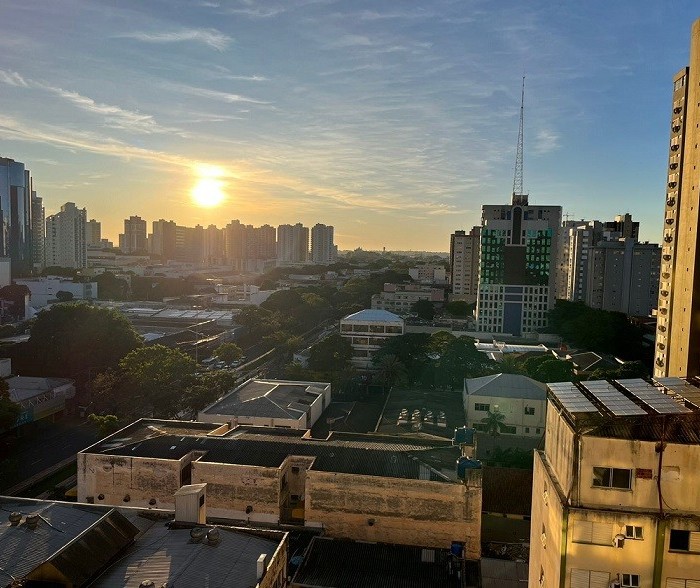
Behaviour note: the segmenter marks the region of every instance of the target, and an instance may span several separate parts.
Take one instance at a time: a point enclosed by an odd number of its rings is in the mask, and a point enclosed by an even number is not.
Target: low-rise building
[[[426,264],[422,264],[417,266],[409,268],[408,272],[410,277],[417,282],[423,284],[447,284],[447,271],[444,265]]]
[[[455,542],[462,544],[465,558],[478,558],[480,551],[481,499],[481,470],[477,461],[461,458],[457,474],[454,465],[461,451],[446,439],[391,437],[334,432],[324,439],[312,439],[308,432],[286,429],[219,426],[215,424],[142,419],[78,453],[78,501],[102,504],[173,508],[173,495],[182,485],[206,483],[208,512],[213,517],[271,524],[294,524],[324,531],[325,535],[336,538],[441,548],[449,548]]]
[[[340,321],[340,335],[349,339],[353,349],[352,365],[360,369],[373,369],[372,357],[387,341],[389,337],[401,335],[404,333],[404,319],[386,310],[368,309],[347,316]]]
[[[265,427],[286,427],[294,429],[310,429],[331,401],[331,383],[252,379],[234,389],[211,405],[199,412],[198,420],[202,422],[220,423],[224,422]]]
[[[639,379],[548,384],[548,408],[544,450],[535,452],[531,521],[529,586],[599,586],[685,588],[700,585],[700,486],[697,482],[697,465],[700,455],[700,388],[680,378],[660,378],[650,382]]]
[[[74,381],[69,379],[61,378],[29,377],[23,375],[5,378],[9,388],[10,399],[21,407],[21,412],[17,419],[16,426],[32,422],[55,415],[64,411],[66,406],[66,400],[73,398],[76,392]]]
[[[499,413],[503,415],[499,433],[506,434],[538,437],[544,433],[546,405],[546,386],[543,384],[523,375],[503,373],[464,380],[463,401],[467,425],[478,431],[488,431],[488,425],[481,421],[491,413]]]
[[[393,313],[404,316],[408,315],[412,312],[412,308],[415,303],[422,300],[426,300],[435,303],[443,303],[445,299],[445,291],[441,288],[434,288],[429,286],[417,284],[401,284],[385,283],[383,291],[372,296],[371,303],[372,309],[386,310]]]
[[[97,298],[98,294],[98,284],[95,282],[75,282],[70,279],[54,276],[46,276],[48,277],[26,278],[18,278],[14,280],[17,285],[23,285],[29,288],[30,292],[30,303],[33,308],[40,308],[46,306],[51,302],[57,300],[57,293],[62,292],[69,294],[71,299],[76,300],[93,300]]]

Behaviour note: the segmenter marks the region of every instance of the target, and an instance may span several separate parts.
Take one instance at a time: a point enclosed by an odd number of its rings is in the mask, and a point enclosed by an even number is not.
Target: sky
[[[119,0],[2,0],[0,7],[0,155],[26,163],[49,216],[72,201],[102,223],[103,236],[116,241],[125,218],[137,214],[149,222],[163,218],[188,226],[213,224],[222,227],[235,218],[247,224],[332,224],[339,248],[447,251],[451,232],[479,224],[482,204],[509,203],[512,190],[522,79],[525,75],[524,186],[534,204],[561,205],[567,218],[608,220],[627,211],[641,222],[641,239],[658,242],[662,227],[673,74],[688,63],[690,25],[700,14],[698,0],[528,0]],[[193,200],[193,193],[204,199],[224,198],[218,206],[203,206]]]

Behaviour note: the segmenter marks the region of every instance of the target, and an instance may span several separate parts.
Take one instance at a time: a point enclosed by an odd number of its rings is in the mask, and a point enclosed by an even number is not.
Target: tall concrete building
[[[94,219],[90,219],[86,225],[86,241],[88,247],[101,248],[102,246],[101,223]]]
[[[30,173],[23,163],[7,158],[0,157],[0,257],[10,257],[13,275],[23,275],[31,272],[34,261],[31,242],[32,238],[31,204],[32,188],[32,179]]]
[[[561,224],[562,210],[560,206],[545,206],[529,205],[528,195],[514,193],[511,205],[483,205],[482,212],[481,241],[477,306],[477,327],[479,331],[509,334],[516,336],[532,336],[546,328],[548,311],[554,305],[559,231]]]
[[[461,300],[471,303],[476,301],[478,292],[479,274],[479,258],[481,231],[481,226],[475,226],[467,233],[463,230],[457,230],[450,236],[450,282],[452,286],[452,299]]]
[[[124,233],[119,235],[119,247],[122,252],[127,254],[136,253],[143,253],[147,251],[147,225],[146,220],[142,219],[138,216],[132,216],[124,220]]]
[[[631,238],[622,238],[615,241],[601,241],[596,246],[591,248],[587,266],[586,304],[593,308],[623,313],[634,316],[648,316],[656,306],[658,297],[659,271],[661,256],[661,249],[658,244],[640,243]]]
[[[31,211],[32,215],[31,222],[32,223],[31,240],[33,267],[35,271],[41,271],[44,266],[45,242],[45,211],[42,198],[33,191],[31,201]]]
[[[159,256],[163,262],[175,258],[176,238],[176,223],[173,221],[167,221],[163,219],[152,222],[152,232],[148,239],[149,251],[152,255]]]
[[[307,263],[309,255],[309,229],[300,223],[293,225],[286,224],[278,226],[277,233],[277,261],[282,264]]]
[[[311,230],[311,261],[316,264],[333,264],[337,259],[337,247],[334,243],[334,227],[318,223]]]
[[[74,203],[68,202],[62,206],[60,212],[46,217],[45,263],[47,267],[55,266],[69,268],[87,268],[87,254],[86,233],[87,213],[85,208],[79,210]]]
[[[663,229],[662,257],[660,278],[654,371],[655,376],[700,376],[700,259],[698,226],[700,219],[700,171],[700,84],[700,19],[692,24],[690,54],[690,65],[680,70],[673,78],[673,85],[666,201]]]

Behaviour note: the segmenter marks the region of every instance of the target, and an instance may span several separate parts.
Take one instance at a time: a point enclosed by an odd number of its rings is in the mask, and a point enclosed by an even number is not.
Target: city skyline
[[[659,242],[662,232],[670,78],[688,56],[687,37],[698,8],[686,1],[667,9],[650,1],[611,5],[599,1],[563,8],[541,1],[529,5],[437,2],[428,7],[396,2],[352,3],[305,0],[283,2],[185,2],[123,3],[118,7],[72,0],[57,4],[37,1],[4,3],[0,26],[1,154],[25,163],[50,216],[72,201],[103,223],[103,234],[116,242],[124,218],[134,214],[150,220],[169,218],[182,225],[224,226],[234,218],[253,224],[315,223],[320,218],[334,227],[339,248],[447,251],[450,233],[478,224],[482,203],[510,201],[517,134],[521,76],[525,73],[525,188],[536,205],[561,205],[570,218],[600,218],[628,212],[641,221],[641,239]],[[225,201],[210,208],[193,205],[192,196],[208,200],[220,190]]]

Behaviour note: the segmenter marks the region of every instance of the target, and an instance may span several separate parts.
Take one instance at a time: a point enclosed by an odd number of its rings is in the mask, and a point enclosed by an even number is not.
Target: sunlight
[[[192,189],[191,193],[194,203],[199,206],[209,208],[218,206],[225,200],[226,196],[224,189],[226,183],[220,179],[224,174],[223,169],[207,164],[198,164],[196,167],[196,172],[200,177]]]

